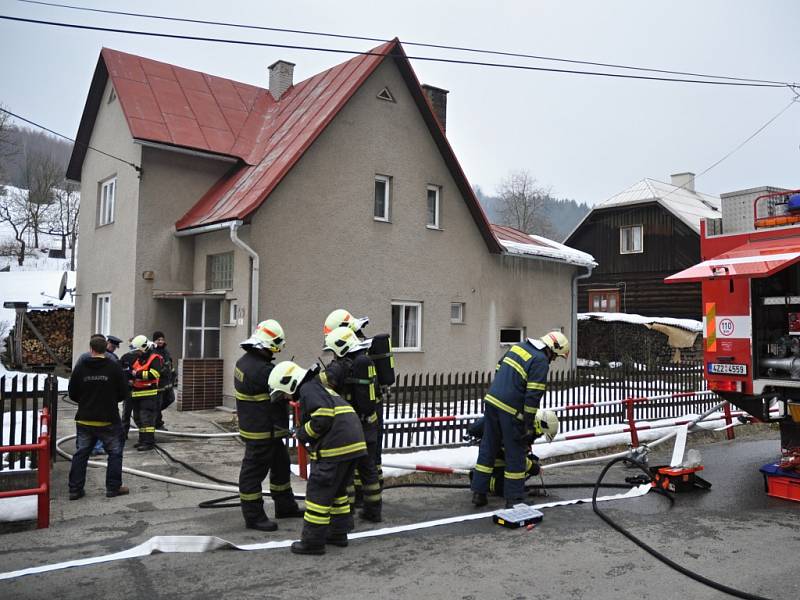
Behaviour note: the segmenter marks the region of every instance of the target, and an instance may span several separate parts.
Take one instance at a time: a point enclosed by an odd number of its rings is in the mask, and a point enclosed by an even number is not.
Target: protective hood
[[[543,350],[547,347],[546,344],[539,339],[531,338],[527,338],[527,339],[535,348],[539,350]]]

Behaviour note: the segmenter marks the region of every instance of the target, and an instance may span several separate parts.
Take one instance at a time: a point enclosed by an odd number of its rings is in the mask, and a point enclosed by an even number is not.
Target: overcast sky
[[[684,171],[701,172],[743,141],[791,101],[789,89],[751,88],[642,81],[412,61],[420,81],[448,89],[448,136],[470,181],[491,194],[511,169],[526,169],[558,195],[594,204],[646,177],[669,181],[669,174]],[[782,81],[800,81],[800,2],[789,0],[764,2],[731,0],[615,1],[537,1],[493,2],[466,0],[345,1],[120,1],[64,0],[68,4],[259,25],[500,50],[564,58]],[[280,58],[296,63],[295,82],[347,59],[341,54],[273,48],[258,48],[65,29],[0,20],[0,105],[74,138],[101,46],[108,47],[266,87],[268,65]],[[766,130],[731,157],[697,181],[697,189],[711,194],[764,185],[800,188],[800,104],[796,103]],[[368,50],[374,43],[120,17],[0,0],[0,14],[99,26],[360,50]],[[581,69],[594,68],[508,57],[490,57],[406,46],[407,54]]]

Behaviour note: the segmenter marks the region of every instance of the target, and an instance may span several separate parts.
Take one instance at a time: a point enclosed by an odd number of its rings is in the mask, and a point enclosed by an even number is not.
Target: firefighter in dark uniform
[[[342,547],[349,545],[347,535],[350,512],[350,505],[346,489],[348,482],[352,477],[358,459],[366,454],[366,444],[360,422],[354,409],[334,391],[323,384],[317,376],[318,367],[306,370],[289,360],[276,365],[270,375],[269,382],[273,394],[285,394],[300,401],[301,422],[295,434],[299,442],[310,446],[311,468],[306,490],[304,525],[300,541],[292,543],[291,552],[299,554],[324,554],[326,543]]]
[[[274,502],[276,518],[298,518],[304,515],[295,501],[290,481],[290,460],[285,440],[289,435],[288,405],[283,399],[272,403],[268,392],[268,380],[273,367],[273,355],[281,350],[285,343],[283,329],[277,321],[269,319],[260,323],[250,338],[240,344],[246,353],[236,363],[234,371],[234,383],[240,436],[245,442],[245,450],[239,477],[239,492],[243,516],[247,528],[263,531],[275,531],[278,525],[269,519],[265,513],[262,495],[262,483],[269,473],[270,480],[270,494]]]
[[[472,477],[473,504],[478,507],[486,505],[490,480],[495,468],[495,462],[502,447],[505,453],[504,492],[507,508],[524,501],[524,483],[526,476],[526,457],[530,446],[535,438],[543,434],[551,440],[557,434],[558,420],[552,411],[538,410],[545,389],[550,363],[558,356],[565,358],[569,355],[569,340],[559,331],[553,331],[538,339],[528,339],[510,349],[500,360],[496,368],[496,375],[485,397],[485,424],[477,461]]]
[[[164,366],[160,355],[154,351],[154,345],[145,335],[136,335],[131,342],[131,347],[137,356],[131,366],[131,398],[133,405],[133,417],[139,428],[138,443],[134,446],[140,451],[153,450],[155,443],[155,427],[160,401],[159,383]]]
[[[332,351],[336,357],[327,367],[321,378],[353,407],[361,422],[367,447],[367,454],[358,460],[354,477],[354,493],[359,494],[363,509],[359,514],[361,518],[373,522],[382,522],[381,511],[382,506],[381,487],[376,462],[379,432],[378,426],[380,405],[376,391],[375,365],[366,353],[366,346],[349,327],[338,327],[325,337],[326,349]],[[351,504],[358,505],[356,496],[351,494],[351,489],[348,485],[348,496]]]

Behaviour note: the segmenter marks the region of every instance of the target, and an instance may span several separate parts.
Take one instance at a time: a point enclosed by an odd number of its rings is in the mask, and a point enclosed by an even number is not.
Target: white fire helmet
[[[541,432],[546,437],[549,442],[552,442],[558,432],[559,426],[559,419],[554,411],[546,409],[538,409],[534,419],[535,428],[537,433]]]
[[[348,327],[337,327],[325,336],[325,348],[332,351],[336,356],[341,357],[348,353],[359,344],[359,340],[354,331]]]
[[[308,370],[303,368],[291,361],[284,361],[277,364],[271,371],[268,379],[268,383],[270,390],[270,395],[274,397],[281,393],[289,395],[294,394],[300,384],[307,374]]]

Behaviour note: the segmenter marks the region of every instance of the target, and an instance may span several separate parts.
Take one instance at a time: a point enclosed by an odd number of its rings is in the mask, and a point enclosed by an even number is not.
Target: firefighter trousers
[[[290,482],[290,460],[287,447],[283,439],[275,439],[262,442],[246,441],[239,477],[239,492],[244,519],[248,524],[262,519],[265,515],[263,505],[262,484],[269,473],[270,482],[270,494],[275,504],[276,517],[298,510]]]
[[[355,459],[341,462],[312,461],[306,489],[304,524],[301,539],[310,546],[324,546],[327,535],[340,535],[348,533],[350,517],[350,505],[346,491],[348,484],[352,479],[356,461]]]
[[[146,447],[152,447],[155,442],[155,424],[161,399],[159,393],[152,395],[132,397],[133,411],[133,417],[139,428],[139,444]]]
[[[373,511],[380,511],[382,499],[381,494],[381,479],[377,462],[379,454],[379,431],[378,424],[365,424],[363,428],[367,447],[367,454],[357,459],[353,482],[348,485],[347,491],[349,500],[351,504],[363,502],[366,509]]]
[[[489,490],[490,479],[495,468],[495,462],[503,447],[505,454],[505,466],[503,488],[504,495],[507,501],[521,502],[525,497],[524,482],[526,478],[526,462],[527,450],[522,441],[524,430],[522,421],[490,404],[486,404],[484,434],[480,445],[478,457],[471,484],[472,491],[486,494]]]

